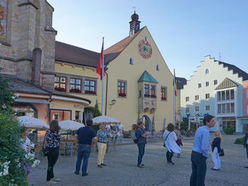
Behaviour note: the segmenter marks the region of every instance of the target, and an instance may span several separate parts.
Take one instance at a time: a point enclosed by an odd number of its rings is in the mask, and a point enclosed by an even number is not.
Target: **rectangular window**
[[[199,100],[199,95],[195,95],[195,100]]]
[[[151,96],[152,98],[156,98],[156,86],[155,85],[151,85]]]
[[[195,110],[196,112],[199,111],[199,106],[195,106]]]
[[[209,86],[209,82],[207,80],[206,84],[206,87]]]
[[[221,92],[219,90],[217,93],[217,100],[220,101],[221,101]]]
[[[149,84],[145,84],[144,87],[144,97],[150,97],[150,88]]]
[[[208,105],[205,107],[206,111],[209,111],[210,109],[210,105]]]
[[[93,80],[86,79],[84,82],[84,93],[87,94],[96,94],[96,82],[97,81]]]
[[[185,99],[187,103],[189,101],[189,97],[187,97]]]
[[[223,114],[226,113],[225,106],[225,104],[222,104],[222,112]]]
[[[126,87],[127,89],[126,85],[126,81],[118,81],[118,96],[122,97],[126,97]]]
[[[70,81],[70,92],[81,93],[81,79],[73,78],[71,78]]]
[[[198,88],[201,88],[201,83],[198,83]]]
[[[229,100],[230,98],[230,91],[228,90],[226,90],[226,100]]]
[[[227,103],[226,106],[226,113],[230,113],[230,103]]]
[[[234,113],[234,103],[231,103],[231,113]]]
[[[234,89],[232,89],[231,92],[231,100],[235,99],[234,98]]]
[[[5,42],[7,42],[7,33],[8,17],[8,5],[9,1],[7,0],[1,0],[0,3],[0,9],[1,7],[0,14],[1,18],[0,23],[0,41]]]
[[[54,89],[57,91],[66,92],[66,77],[63,77],[55,76],[54,83]]]
[[[214,85],[217,85],[218,81],[216,80],[214,80]]]
[[[167,100],[167,88],[165,87],[161,87],[161,100]]]
[[[221,91],[222,99],[223,102],[225,99],[225,91]]]
[[[218,104],[218,114],[221,114],[221,104]]]
[[[205,93],[205,98],[208,99],[210,98],[210,94],[208,92],[206,95]]]
[[[189,113],[190,111],[189,107],[186,108],[186,113]]]

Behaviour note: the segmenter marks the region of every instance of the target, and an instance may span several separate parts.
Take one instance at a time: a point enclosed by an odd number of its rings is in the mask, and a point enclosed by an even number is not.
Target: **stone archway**
[[[141,116],[143,122],[145,125],[145,130],[148,131],[152,131],[152,120],[148,115],[144,114]]]

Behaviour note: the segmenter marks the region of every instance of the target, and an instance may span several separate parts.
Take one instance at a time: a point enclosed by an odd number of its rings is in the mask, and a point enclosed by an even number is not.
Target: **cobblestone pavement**
[[[106,154],[105,159],[106,167],[102,168],[96,166],[97,154],[94,149],[90,155],[88,170],[89,175],[85,177],[74,175],[73,173],[75,166],[76,156],[60,156],[54,170],[55,176],[61,178],[61,182],[54,185],[75,186],[85,185],[94,186],[127,186],[144,185],[151,186],[155,185],[164,186],[182,186],[189,185],[189,181],[191,173],[191,164],[190,157],[193,139],[184,139],[183,153],[181,158],[172,157],[176,165],[168,165],[165,160],[165,151],[162,145],[162,141],[159,141],[147,144],[145,155],[143,161],[145,168],[140,168],[136,167],[137,155],[137,146],[134,144],[116,146],[116,149],[110,148],[110,152]],[[243,146],[233,144],[234,140],[239,136],[224,136],[223,138],[222,146],[225,150],[225,156],[221,158],[222,163],[222,167],[221,171],[212,171],[211,168],[213,165],[211,158],[207,160],[207,173],[205,182],[207,186],[248,186],[248,169],[243,167],[248,164]],[[45,158],[41,159],[41,163],[38,168],[33,169],[29,177],[29,185],[45,185],[47,161]]]

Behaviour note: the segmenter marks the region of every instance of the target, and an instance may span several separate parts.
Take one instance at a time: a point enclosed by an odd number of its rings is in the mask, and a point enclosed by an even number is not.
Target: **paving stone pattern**
[[[143,161],[145,168],[140,168],[136,167],[137,159],[137,147],[135,144],[123,145],[118,145],[114,150],[112,147],[105,157],[105,162],[107,166],[103,168],[99,168],[96,166],[97,158],[97,153],[93,149],[90,157],[88,171],[89,175],[85,177],[74,175],[73,172],[75,168],[76,156],[60,156],[55,168],[55,176],[61,178],[61,182],[54,185],[67,186],[137,186],[143,185],[146,186],[182,186],[189,185],[189,181],[191,173],[191,166],[190,155],[193,141],[191,137],[183,140],[184,145],[182,157],[180,158],[173,157],[174,165],[168,165],[165,156],[165,150],[162,146],[162,141],[154,141],[147,144],[145,155]],[[225,150],[225,156],[221,158],[222,167],[221,171],[212,171],[211,168],[213,164],[210,157],[207,162],[208,166],[205,184],[208,186],[248,186],[248,169],[243,167],[248,164],[243,146],[233,144],[234,140],[239,136],[230,136],[224,135],[222,146]],[[45,185],[47,161],[45,158],[41,159],[41,163],[38,168],[33,169],[29,177],[29,185]]]

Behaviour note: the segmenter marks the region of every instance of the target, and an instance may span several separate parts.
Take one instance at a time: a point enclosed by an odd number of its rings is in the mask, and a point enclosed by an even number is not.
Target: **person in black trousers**
[[[50,122],[50,129],[47,130],[45,136],[45,148],[48,148],[49,150],[48,154],[47,155],[48,162],[47,177],[47,184],[52,184],[60,181],[60,179],[54,177],[54,174],[53,169],[58,159],[59,155],[59,149],[61,137],[60,132],[59,133],[60,128],[58,124],[58,121],[54,120]]]

